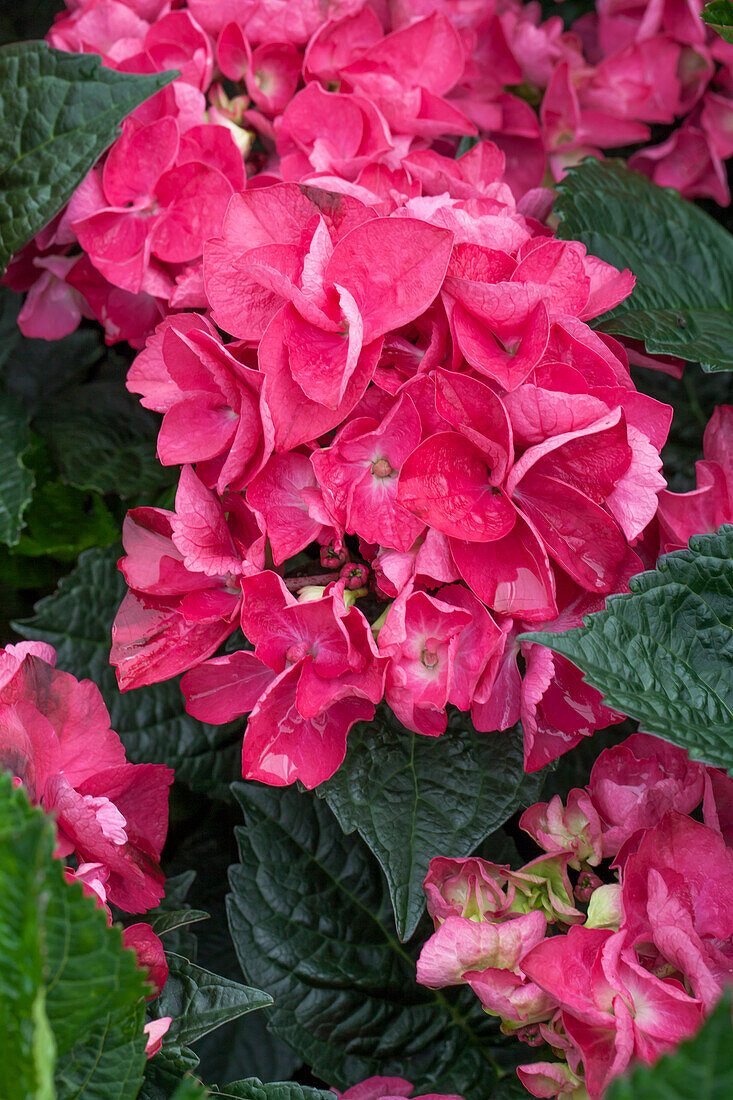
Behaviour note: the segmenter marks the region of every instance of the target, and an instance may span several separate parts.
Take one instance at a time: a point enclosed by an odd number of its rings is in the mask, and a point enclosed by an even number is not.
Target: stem
[[[327,586],[337,579],[338,574],[332,572],[321,574],[315,574],[307,576],[299,576],[283,578],[283,582],[288,590],[292,592],[297,592],[302,588],[308,586]]]

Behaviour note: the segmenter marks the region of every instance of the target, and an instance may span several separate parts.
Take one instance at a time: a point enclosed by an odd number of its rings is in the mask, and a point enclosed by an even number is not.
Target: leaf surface
[[[56,840],[54,824],[39,810],[31,808],[23,788],[13,789],[9,775],[0,774],[0,1055],[4,1100],[26,1100],[30,1096],[45,1100],[134,1100],[140,1087],[145,1062],[144,999],[147,988],[142,972],[136,966],[134,953],[123,948],[120,930],[107,927],[105,915],[78,885],[65,881],[61,862],[52,858]]]
[[[23,525],[23,514],[31,499],[34,483],[34,473],[24,465],[23,457],[30,446],[30,435],[26,413],[18,400],[13,395],[0,393],[0,542],[12,546],[18,543]]]
[[[230,869],[229,924],[239,961],[248,981],[269,991],[276,1001],[269,1013],[270,1027],[312,1067],[314,1074],[341,1090],[371,1075],[400,1075],[414,1082],[416,1095],[427,1092],[457,1093],[471,1100],[487,1097],[497,1077],[490,1048],[497,1031],[474,997],[466,990],[429,990],[416,983],[415,954],[397,940],[385,879],[359,835],[344,836],[325,803],[291,788],[274,790],[253,784],[236,784],[233,789],[245,812],[246,825],[236,830],[241,862]]]
[[[728,43],[733,43],[733,0],[711,0],[704,8],[701,14],[702,19],[710,26]]]
[[[603,331],[644,341],[649,353],[671,355],[699,362],[706,371],[733,370],[733,236],[705,212],[672,189],[662,188],[616,161],[588,159],[570,171],[557,186],[558,194],[554,210],[560,219],[558,235],[567,240],[580,240],[591,253],[621,269],[629,267],[637,279],[632,295],[593,324]]]
[[[660,736],[688,750],[691,757],[721,768],[733,767],[733,526],[723,526],[719,533],[694,536],[688,548],[660,557],[655,570],[636,575],[630,582],[630,593],[608,597],[606,609],[587,616],[582,627],[559,633],[542,632],[524,635],[525,639],[544,644],[568,658],[585,674],[586,679],[604,695],[607,704],[638,720],[644,732]]]
[[[204,969],[174,953],[166,952],[169,974],[165,987],[154,1004],[158,1017],[170,1015],[173,1019],[165,1040],[181,1045],[192,1043],[227,1022],[254,1010],[270,1005],[273,999],[261,990],[245,986]]]
[[[540,794],[541,778],[524,776],[521,734],[514,730],[501,733],[476,733],[468,717],[452,710],[447,731],[438,738],[430,738],[405,730],[386,707],[379,707],[374,722],[358,724],[349,735],[346,759],[333,778],[318,788],[346,833],[357,830],[379,861],[387,878],[399,937],[405,941],[413,935],[425,905],[422,886],[431,857],[444,852],[458,858],[471,854],[482,840],[501,825],[523,803],[528,806]]]
[[[55,216],[106,148],[116,139],[119,124],[131,111],[179,75],[175,72],[146,75],[122,73],[102,66],[100,58],[94,54],[72,54],[52,49],[39,40],[0,47],[0,269],[4,269],[10,258]]]

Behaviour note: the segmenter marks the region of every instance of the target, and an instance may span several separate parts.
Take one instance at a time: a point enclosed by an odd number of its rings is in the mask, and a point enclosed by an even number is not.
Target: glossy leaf
[[[655,570],[636,575],[630,582],[630,593],[608,597],[606,610],[587,616],[582,627],[558,634],[546,632],[523,635],[527,639],[546,645],[575,663],[611,706],[638,720],[646,733],[656,734],[688,750],[692,758],[726,769],[733,765],[733,527],[725,525],[718,534],[695,535],[688,548],[660,557]]]
[[[66,882],[60,862],[52,858],[57,836],[52,822],[39,810],[30,808],[24,789],[13,789],[10,777],[0,773],[0,1055],[4,1097],[8,1100],[83,1098],[87,1100],[134,1100],[140,1087],[145,1060],[144,999],[147,987],[131,951],[123,949],[120,930],[108,927],[105,915],[78,885]]]
[[[565,239],[583,241],[589,252],[618,267],[632,269],[637,281],[631,297],[593,323],[603,331],[644,341],[649,353],[672,355],[700,362],[706,371],[733,370],[733,236],[705,212],[670,189],[664,189],[616,161],[587,160],[570,170],[559,185],[555,211],[560,219],[558,235]]]
[[[12,546],[18,543],[23,525],[23,514],[31,500],[34,483],[34,475],[25,465],[23,458],[30,445],[30,435],[26,413],[18,400],[11,395],[0,393],[0,542]]]
[[[497,1077],[490,1049],[497,1031],[468,990],[429,990],[416,984],[414,952],[398,943],[386,885],[379,867],[358,835],[344,836],[325,803],[292,788],[274,790],[253,784],[235,784],[234,791],[245,812],[246,825],[236,830],[241,862],[230,869],[229,924],[239,961],[248,981],[269,991],[276,1001],[269,1013],[270,1026],[329,1084],[342,1089],[370,1075],[398,1074],[414,1082],[416,1092],[454,1092],[472,1100],[487,1097]]]
[[[438,738],[430,738],[405,730],[386,707],[380,707],[373,722],[359,724],[349,735],[346,760],[331,780],[318,788],[346,833],[357,829],[379,861],[388,881],[398,934],[403,941],[412,937],[424,908],[423,883],[431,857],[443,852],[457,858],[471,854],[482,840],[501,825],[521,805],[529,805],[539,794],[541,779],[524,775],[521,736],[515,731],[488,734],[475,732],[468,716],[452,710],[447,731]]]
[[[702,19],[710,26],[728,43],[733,43],[733,0],[711,0],[704,8],[701,14]]]
[[[0,48],[0,267],[4,269],[10,257],[53,218],[102,153],[116,139],[119,124],[137,106],[175,78],[175,72],[146,75],[123,73],[102,66],[100,58],[93,54],[76,55],[51,49],[44,42],[24,42]]]
[[[166,952],[169,974],[164,989],[154,1004],[158,1017],[170,1015],[173,1019],[165,1041],[181,1044],[192,1043],[227,1022],[254,1010],[270,1005],[273,999],[261,990],[245,986],[204,969],[174,953]]]

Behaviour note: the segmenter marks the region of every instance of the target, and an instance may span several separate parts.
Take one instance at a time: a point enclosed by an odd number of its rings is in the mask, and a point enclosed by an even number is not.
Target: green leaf
[[[31,499],[35,475],[24,465],[23,457],[30,445],[30,435],[26,413],[17,398],[9,394],[0,393],[0,542],[13,546],[18,543],[23,523],[23,514]]]
[[[153,932],[158,936],[187,925],[209,919],[209,915],[204,910],[188,909],[167,911],[151,919],[149,913],[146,918],[149,922]]]
[[[141,407],[137,399],[126,391],[122,378],[89,382],[67,391],[42,407],[34,425],[47,441],[53,456],[65,480],[80,489],[117,494],[123,497],[154,494],[175,481],[177,471],[161,466],[156,456],[156,442],[159,420],[151,413]]]
[[[147,75],[127,74],[103,67],[100,58],[93,54],[76,55],[54,50],[42,42],[25,42],[0,48],[0,259],[0,269],[4,269],[10,257],[44,227],[62,207],[102,153],[117,137],[119,123],[135,108],[178,76],[175,72]]]
[[[458,1093],[470,1100],[484,1100],[497,1078],[490,1049],[497,1027],[482,1011],[475,997],[465,990],[429,990],[416,983],[415,951],[405,948],[396,937],[390,902],[382,872],[357,834],[345,837],[325,803],[291,788],[275,790],[253,784],[235,784],[234,792],[245,812],[246,826],[236,830],[241,862],[230,869],[229,924],[239,961],[247,979],[272,993],[276,1002],[268,1014],[271,1028],[310,1065],[317,1076],[341,1090],[368,1076],[398,1074],[414,1082],[416,1092]]]
[[[467,716],[452,710],[447,731],[438,738],[428,738],[404,729],[385,707],[380,707],[373,723],[361,723],[350,732],[346,760],[333,778],[318,788],[346,833],[357,829],[379,861],[385,873],[390,890],[398,934],[403,941],[412,937],[425,905],[422,885],[431,857],[443,852],[457,858],[469,855],[484,838],[506,821],[521,803],[528,805],[537,799],[542,780],[537,776],[525,777],[521,735],[516,730],[503,733],[476,733]]]
[[[272,1004],[272,997],[258,989],[242,985],[208,971],[173,953],[166,952],[169,974],[164,989],[154,1004],[158,1017],[171,1016],[173,1020],[164,1041],[182,1045],[192,1043],[221,1025],[252,1011]]]
[[[207,1088],[196,1078],[187,1075],[180,1083],[172,1095],[171,1100],[206,1100],[211,1094]]]
[[[74,561],[83,550],[98,546],[106,546],[118,540],[120,532],[117,523],[101,497],[96,494],[89,494],[55,480],[38,486],[25,517],[27,526],[12,553],[25,557],[49,556],[61,561]]]
[[[727,993],[696,1036],[680,1045],[677,1050],[663,1057],[652,1066],[639,1066],[630,1077],[622,1077],[613,1082],[606,1093],[606,1100],[728,1100],[733,1094],[733,1033],[731,1027],[731,995]]]
[[[273,1082],[263,1083],[257,1076],[229,1083],[220,1090],[222,1094],[244,1100],[334,1100],[334,1092],[301,1085],[296,1082]]]
[[[143,1085],[137,1100],[170,1100],[183,1079],[198,1068],[198,1056],[187,1047],[169,1042],[152,1058],[146,1064]]]
[[[693,536],[688,548],[660,557],[655,570],[637,575],[630,581],[630,593],[608,597],[606,610],[586,616],[583,627],[559,633],[541,632],[522,636],[527,640],[544,644],[568,658],[585,674],[587,681],[603,693],[607,704],[638,720],[643,730],[687,749],[692,758],[724,769],[733,765],[733,526],[723,526],[718,534]]]
[[[0,376],[4,388],[20,398],[30,416],[34,416],[42,400],[47,401],[63,389],[83,378],[91,367],[101,359],[105,352],[101,331],[90,328],[82,328],[59,340],[30,339],[23,336],[17,324],[17,317],[23,302],[23,296],[0,285]]]
[[[145,1065],[144,1000],[147,987],[133,952],[123,949],[120,930],[107,927],[105,915],[78,885],[66,882],[61,863],[53,858],[56,839],[54,823],[39,810],[30,807],[24,788],[14,789],[9,776],[0,773],[0,1062],[2,1066],[3,1100],[72,1100],[135,1100]]]
[[[185,713],[183,697],[176,680],[120,694],[109,659],[111,625],[127,587],[115,564],[121,552],[118,546],[102,550],[90,550],[83,553],[75,570],[60,582],[56,592],[36,604],[34,617],[13,625],[23,637],[47,641],[57,648],[59,666],[78,678],[90,678],[99,686],[111,716],[111,724],[123,741],[130,759],[136,762],[160,762],[175,768],[177,778],[198,789],[225,793],[229,782],[240,773],[241,733],[233,726],[217,727],[198,722]]]
[[[560,219],[558,236],[583,242],[591,253],[620,268],[629,267],[637,278],[633,295],[593,323],[603,331],[644,341],[649,353],[673,355],[700,362],[706,371],[733,370],[733,236],[706,213],[671,189],[664,189],[614,160],[588,160],[570,170],[559,184],[555,212]]]
[[[705,7],[701,13],[702,19],[718,33],[727,43],[733,43],[733,0],[711,0]]]

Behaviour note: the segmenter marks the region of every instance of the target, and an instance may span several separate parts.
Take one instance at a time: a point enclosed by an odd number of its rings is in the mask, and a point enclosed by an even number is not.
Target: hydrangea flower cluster
[[[478,859],[433,859],[424,886],[436,932],[423,948],[418,964],[418,981],[433,988],[467,983],[480,999],[486,1012],[500,1018],[502,1030],[531,1046],[549,1045],[555,1060],[519,1065],[518,1075],[532,1096],[583,1100],[600,1098],[610,1081],[637,1060],[649,1064],[695,1032],[733,978],[733,918],[728,901],[733,883],[733,780],[724,772],[689,761],[686,752],[648,735],[636,734],[597,757],[587,787],[530,807],[519,823],[545,853],[517,871]],[[702,802],[702,822],[690,816]]]
[[[443,193],[465,200],[497,178],[467,161],[463,170],[447,168],[440,158],[454,159],[460,140],[486,136],[505,155],[504,182],[531,212],[543,206],[535,191],[587,155],[636,145],[630,164],[688,197],[708,196],[725,205],[730,199],[723,161],[733,153],[733,49],[700,21],[703,0],[602,0],[567,32],[559,15],[543,21],[539,3],[514,0],[338,0],[284,4],[279,0],[183,0],[69,0],[46,37],[59,50],[99,53],[107,67],[141,74],[177,68],[182,76],[132,113],[117,142],[80,187],[63,213],[12,264],[5,281],[29,293],[18,321],[26,335],[56,339],[73,330],[84,315],[101,321],[109,341],[124,340],[139,348],[162,316],[185,309],[206,309],[210,302],[200,274],[205,239],[218,236],[230,196],[244,189],[245,169],[251,187],[290,180],[352,195],[374,208]],[[667,140],[650,146],[651,126],[667,128]]]
[[[165,318],[131,367],[127,386],[163,415],[157,450],[164,464],[183,464],[173,511],[138,507],[126,519],[121,567],[130,589],[114,624],[112,657],[123,690],[186,673],[182,685],[191,715],[221,723],[251,712],[244,743],[243,775],[272,783],[320,784],[339,767],[352,723],[371,717],[383,696],[405,727],[434,736],[446,727],[446,704],[469,711],[478,730],[503,730],[523,717],[527,769],[537,769],[616,717],[569,663],[517,638],[532,624],[567,630],[644,566],[633,547],[655,515],[671,408],[635,391],[621,345],[592,331],[587,322],[628,295],[634,278],[587,254],[580,244],[555,240],[533,216],[522,213],[501,177],[504,157],[494,145],[483,141],[456,161],[425,151],[422,193],[411,197],[399,172],[359,186],[359,195],[285,182],[244,190],[231,199],[220,234],[204,244],[203,279],[212,319],[191,313]],[[239,626],[252,647],[208,659]],[[214,324],[234,338],[225,343]]]
[[[163,765],[129,763],[118,735],[110,727],[109,716],[98,688],[89,680],[77,681],[72,675],[56,668],[56,650],[44,642],[23,642],[0,649],[0,766],[26,789],[29,799],[54,818],[57,832],[56,857],[66,860],[65,875],[71,881],[78,881],[106,912],[109,924],[113,920],[108,903],[127,913],[142,913],[157,906],[164,894],[164,878],[159,862],[168,827],[168,791],[174,772]],[[153,999],[161,992],[169,973],[162,944],[147,922],[128,925],[123,932],[123,943],[136,951],[139,966],[146,970]],[[171,1019],[167,1017],[147,1025],[149,1057],[157,1050]]]

